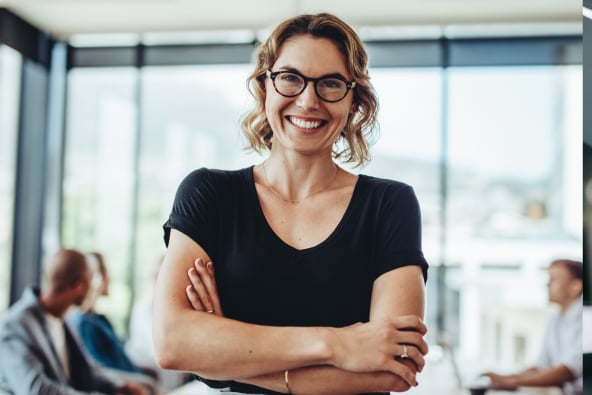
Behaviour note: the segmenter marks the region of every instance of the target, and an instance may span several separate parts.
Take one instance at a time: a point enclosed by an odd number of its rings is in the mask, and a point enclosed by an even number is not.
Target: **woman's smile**
[[[314,130],[319,128],[327,123],[327,121],[315,118],[308,118],[292,116],[286,116],[285,119],[291,124],[299,128],[309,130]]]

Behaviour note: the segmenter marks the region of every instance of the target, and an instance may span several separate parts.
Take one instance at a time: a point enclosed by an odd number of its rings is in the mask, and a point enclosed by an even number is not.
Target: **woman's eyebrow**
[[[295,73],[299,74],[308,78],[312,78],[311,77],[305,76],[301,71],[294,67],[288,65],[286,66],[279,67],[279,71],[286,71]],[[328,73],[330,74],[325,74],[318,77],[316,78],[334,78],[341,79],[345,81],[348,81],[348,79],[340,73]]]

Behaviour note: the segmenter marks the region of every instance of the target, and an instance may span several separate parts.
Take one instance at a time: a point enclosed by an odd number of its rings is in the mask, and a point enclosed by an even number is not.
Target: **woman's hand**
[[[422,320],[418,316],[410,315],[406,316],[400,316],[390,319],[379,319],[365,323],[359,323],[343,328],[335,329],[334,360],[333,364],[338,367],[349,371],[356,372],[386,371],[396,374],[413,386],[416,385],[415,372],[405,365],[403,361],[411,361],[417,366],[417,371],[421,371],[425,364],[424,355],[428,352],[428,347],[423,337],[427,330]],[[407,358],[400,359],[406,350]]]
[[[211,262],[204,263],[202,259],[199,258],[194,261],[194,267],[190,268],[188,272],[190,283],[186,288],[186,295],[194,310],[212,313],[219,316],[223,316],[223,312],[221,307],[216,284],[213,263]]]

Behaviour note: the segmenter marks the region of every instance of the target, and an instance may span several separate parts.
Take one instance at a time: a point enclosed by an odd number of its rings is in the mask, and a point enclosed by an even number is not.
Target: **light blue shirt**
[[[565,395],[581,395],[583,391],[583,382],[582,375],[583,371],[582,350],[582,300],[576,300],[562,316],[559,311],[552,315],[549,320],[546,329],[541,350],[535,366],[538,368],[548,368],[561,365],[567,366],[576,378],[574,381],[565,384],[563,388]]]

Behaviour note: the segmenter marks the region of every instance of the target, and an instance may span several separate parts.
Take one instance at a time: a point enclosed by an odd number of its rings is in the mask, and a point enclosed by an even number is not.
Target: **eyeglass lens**
[[[347,93],[348,87],[346,82],[336,78],[327,77],[329,78],[322,78],[314,81],[316,93],[324,100],[332,102],[341,100]],[[280,94],[290,97],[300,94],[305,88],[307,83],[303,77],[295,73],[283,72],[275,75],[274,83],[275,87]]]

